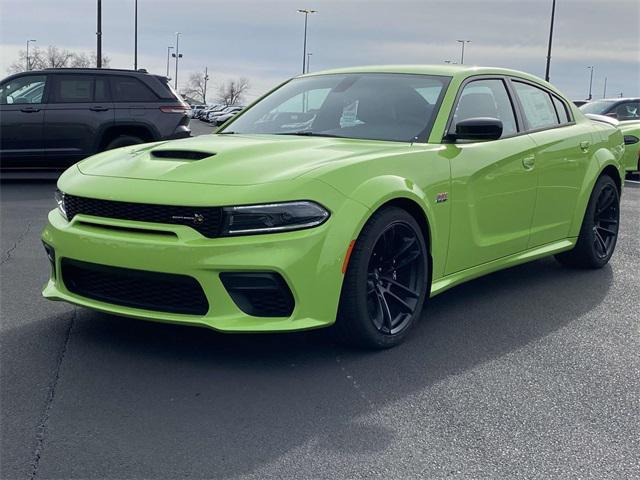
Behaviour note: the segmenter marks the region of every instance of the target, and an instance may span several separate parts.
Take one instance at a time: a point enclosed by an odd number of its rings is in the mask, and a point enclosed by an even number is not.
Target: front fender
[[[433,277],[438,278],[444,270],[448,240],[448,226],[449,207],[447,203],[440,204],[436,213],[434,209],[434,205],[429,201],[430,195],[409,179],[394,175],[385,175],[372,178],[359,185],[349,194],[349,198],[369,208],[368,214],[358,221],[355,225],[353,238],[355,239],[373,213],[386,204],[396,200],[410,201],[417,205],[424,216],[427,226],[425,234],[433,264]],[[439,190],[447,190],[446,185]]]

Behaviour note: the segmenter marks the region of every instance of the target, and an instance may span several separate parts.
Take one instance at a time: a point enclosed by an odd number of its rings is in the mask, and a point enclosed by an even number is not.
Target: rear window
[[[55,103],[88,103],[93,101],[93,77],[88,75],[55,75],[53,84],[52,101]]]
[[[522,82],[514,81],[513,83],[523,109],[525,117],[531,130],[553,127],[560,124],[550,95],[544,90]]]
[[[119,102],[150,102],[157,101],[157,97],[149,88],[136,78],[128,77],[113,77],[111,80],[111,90],[114,101]]]
[[[552,99],[561,124],[566,124],[570,122],[570,118],[569,118],[565,104],[561,100],[554,96],[552,96]]]

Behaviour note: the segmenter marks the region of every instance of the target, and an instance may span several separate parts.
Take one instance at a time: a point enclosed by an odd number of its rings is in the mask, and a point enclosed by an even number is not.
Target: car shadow
[[[352,350],[336,343],[325,330],[290,334],[226,335],[203,329],[131,320],[78,309],[60,376],[59,392],[52,409],[49,427],[60,434],[49,439],[41,460],[43,475],[91,478],[159,478],[201,476],[224,478],[255,472],[292,450],[303,448],[347,453],[382,452],[394,441],[394,430],[364,422],[363,418],[453,376],[469,371],[540,340],[578,320],[602,301],[613,282],[611,266],[591,271],[564,269],[548,258],[477,279],[430,299],[423,318],[404,345],[380,352]],[[39,327],[52,320],[44,319]]]

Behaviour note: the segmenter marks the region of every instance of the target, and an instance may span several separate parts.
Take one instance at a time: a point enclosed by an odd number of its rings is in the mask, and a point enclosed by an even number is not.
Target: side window
[[[156,96],[149,88],[136,78],[128,77],[111,77],[111,90],[114,102],[153,102],[159,100]]]
[[[557,97],[552,95],[552,100],[554,105],[556,109],[557,114],[561,124],[565,124],[571,121],[568,114],[565,104]]]
[[[615,112],[618,120],[635,120],[640,119],[640,102],[626,102],[616,107]]]
[[[559,121],[549,93],[544,90],[522,82],[514,81],[513,84],[522,105],[524,115],[531,130],[552,127],[558,125]]]
[[[88,75],[55,75],[53,83],[54,87],[52,91],[51,98],[53,103],[88,103],[93,101],[93,77]]]
[[[108,78],[101,76],[97,76],[95,79],[95,83],[94,102],[105,102],[110,100],[109,94],[108,83]]]
[[[510,99],[503,81],[498,79],[488,79],[486,80],[476,80],[469,83],[464,87],[460,97],[454,114],[453,127],[460,121],[472,118],[483,117],[497,118],[503,122],[503,132],[502,137],[509,136],[517,133],[517,124],[513,106]]]
[[[0,88],[0,104],[4,105],[17,104],[37,104],[42,102],[43,95],[47,77],[43,75],[28,75],[16,78],[5,83]]]

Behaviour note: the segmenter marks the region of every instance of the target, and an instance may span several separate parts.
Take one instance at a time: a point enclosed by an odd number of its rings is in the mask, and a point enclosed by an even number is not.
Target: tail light
[[[190,111],[190,107],[186,106],[163,106],[159,109],[164,113],[186,113]]]

